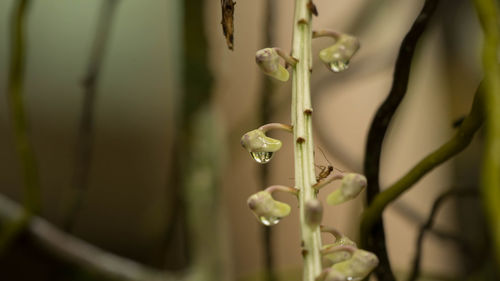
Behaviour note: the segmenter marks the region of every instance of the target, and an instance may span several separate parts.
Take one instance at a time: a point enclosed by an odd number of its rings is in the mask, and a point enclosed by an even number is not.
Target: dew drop
[[[260,216],[259,219],[261,223],[267,226],[272,226],[278,224],[280,220],[280,218],[278,217],[268,216],[270,217],[264,216]]]
[[[273,156],[273,152],[252,152],[250,153],[252,157],[257,163],[264,164],[268,163],[272,158]]]
[[[338,73],[347,70],[349,67],[349,61],[339,60],[337,60],[330,63],[329,62],[329,67],[331,71]]]

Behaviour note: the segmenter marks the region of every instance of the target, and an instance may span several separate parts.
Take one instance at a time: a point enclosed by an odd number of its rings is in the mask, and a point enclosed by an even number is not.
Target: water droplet
[[[272,226],[278,224],[281,218],[277,217],[268,216],[270,217],[263,216],[260,216],[259,219],[261,223],[267,226]]]
[[[349,61],[338,60],[331,62],[329,65],[330,70],[337,73],[340,72],[347,70],[349,67]]]
[[[273,156],[273,152],[252,152],[250,153],[252,157],[257,163],[264,164],[268,163],[272,158]]]

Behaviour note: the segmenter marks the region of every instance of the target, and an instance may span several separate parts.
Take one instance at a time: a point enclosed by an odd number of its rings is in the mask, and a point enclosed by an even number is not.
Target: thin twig
[[[14,5],[11,17],[10,44],[10,55],[9,74],[7,91],[9,106],[10,107],[15,146],[19,157],[21,172],[24,183],[24,208],[23,215],[17,220],[12,221],[4,226],[0,235],[0,252],[4,251],[10,244],[17,235],[25,227],[28,220],[31,215],[39,211],[40,207],[40,184],[37,163],[32,143],[29,138],[29,120],[24,106],[23,93],[24,76],[26,60],[26,23],[27,19],[26,15],[31,1],[27,0],[18,0]]]
[[[414,281],[418,278],[420,271],[420,265],[423,247],[422,246],[425,233],[432,228],[435,218],[439,209],[445,201],[447,199],[453,197],[477,196],[478,194],[476,189],[452,189],[445,192],[438,197],[434,202],[432,206],[431,211],[427,220],[424,224],[421,225],[416,243],[416,250],[414,258],[413,264],[410,275],[407,281]]]
[[[92,159],[92,154],[93,150],[92,145],[94,130],[94,113],[97,96],[97,90],[103,61],[107,48],[110,33],[117,5],[120,0],[104,0],[102,4],[88,67],[82,84],[84,89],[82,112],[76,145],[74,174],[73,175],[71,188],[75,189],[75,195],[70,200],[70,205],[63,223],[63,228],[67,231],[72,231],[76,222],[83,200],[84,196],[89,184],[89,175]]]
[[[434,13],[438,4],[438,0],[426,0],[420,13],[402,42],[396,62],[393,77],[393,83],[388,96],[377,111],[370,127],[366,144],[364,163],[364,173],[368,180],[367,195],[367,204],[371,205],[375,197],[380,191],[379,175],[382,144],[390,122],[407,91],[411,65],[416,46],[421,36],[424,32],[431,17]],[[377,224],[365,229],[366,233],[360,233],[363,235],[370,235],[370,240],[361,241],[367,249],[374,252],[378,257],[380,261],[380,265],[376,268],[375,273],[380,281],[396,280],[391,270],[386,248],[385,237],[382,218],[378,217]]]
[[[484,74],[485,102],[486,128],[486,136],[482,174],[482,197],[494,247],[494,252],[497,268],[497,273],[500,273],[499,267],[500,263],[500,156],[500,66],[498,63],[498,51],[500,44],[500,39],[498,21],[498,2],[491,0],[475,0],[474,3],[484,34],[484,40],[482,54],[482,63]]]

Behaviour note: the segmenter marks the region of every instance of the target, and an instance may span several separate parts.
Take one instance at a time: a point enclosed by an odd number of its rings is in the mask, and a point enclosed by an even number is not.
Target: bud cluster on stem
[[[275,191],[290,193],[298,198],[303,260],[303,281],[336,281],[359,280],[367,276],[378,263],[377,257],[373,254],[357,248],[355,243],[339,232],[330,228],[320,226],[323,214],[323,207],[316,194],[324,187],[335,180],[342,180],[340,188],[328,195],[327,204],[336,205],[353,199],[368,185],[364,175],[339,171],[334,173],[330,166],[316,177],[315,170],[312,125],[312,112],[310,92],[310,77],[312,69],[312,56],[311,39],[318,37],[330,37],[334,39],[334,44],[320,52],[320,59],[334,72],[339,72],[347,69],[350,60],[360,46],[359,42],[355,37],[327,30],[313,31],[311,27],[313,12],[316,16],[318,11],[311,0],[295,0],[295,12],[293,26],[293,35],[291,55],[287,54],[279,48],[266,48],[256,52],[256,63],[264,73],[282,82],[288,81],[290,75],[286,67],[290,67],[292,74],[292,108],[291,125],[272,123],[264,125],[243,135],[241,139],[242,145],[257,163],[264,164],[269,163],[274,155],[282,146],[281,141],[267,136],[268,130],[282,130],[293,134],[294,145],[295,187],[273,185],[249,197],[247,203],[259,221],[266,226],[276,225],[280,220],[290,214],[291,208],[288,204],[275,200],[272,195]],[[330,232],[336,237],[335,244],[322,246],[320,230]],[[323,270],[323,259],[331,265]],[[284,65],[280,64],[280,59],[284,60]]]

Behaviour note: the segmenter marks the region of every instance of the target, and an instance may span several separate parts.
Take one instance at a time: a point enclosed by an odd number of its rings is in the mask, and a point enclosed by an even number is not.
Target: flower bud
[[[305,220],[307,224],[311,227],[313,227],[318,226],[321,222],[323,213],[323,209],[321,203],[318,199],[311,199],[306,202],[305,207]]]
[[[280,57],[276,50],[272,48],[266,48],[261,50],[257,51],[256,56],[256,62],[263,72],[268,75],[272,77],[281,81],[288,81],[289,77],[289,73],[279,62]]]
[[[331,205],[337,205],[347,201],[355,198],[367,185],[367,180],[363,175],[354,173],[350,173],[345,175],[342,180],[341,187],[330,194],[327,198],[327,203]]]
[[[352,255],[353,256],[349,259],[333,265],[328,272],[326,276],[325,281],[342,281],[361,280],[364,278],[378,265],[379,261],[377,257],[372,253],[361,249],[357,249]]]
[[[264,132],[260,129],[256,129],[245,134],[241,139],[241,143],[244,148],[249,152],[254,160],[259,163],[262,164],[268,163],[271,159],[274,153],[280,149],[282,145],[281,141],[266,136]]]
[[[283,217],[288,216],[291,210],[290,205],[274,200],[271,194],[267,191],[261,191],[249,197],[247,203],[249,207],[261,223],[267,226],[271,226],[277,224]]]
[[[347,251],[336,251],[334,252],[328,253],[323,255],[323,257],[327,259],[331,264],[335,264],[351,258],[352,254],[351,252]],[[330,249],[341,246],[351,246],[355,248],[357,248],[357,247],[356,243],[351,240],[347,237],[347,236],[343,235],[341,236],[336,238],[335,242],[332,244],[324,245],[322,249],[322,251],[328,251],[328,249]]]
[[[359,40],[352,36],[346,34],[342,34],[338,39],[338,41],[333,45],[320,51],[319,55],[320,59],[324,62],[331,71],[336,72],[341,72],[348,69],[349,63],[354,54],[356,53],[360,46]]]

